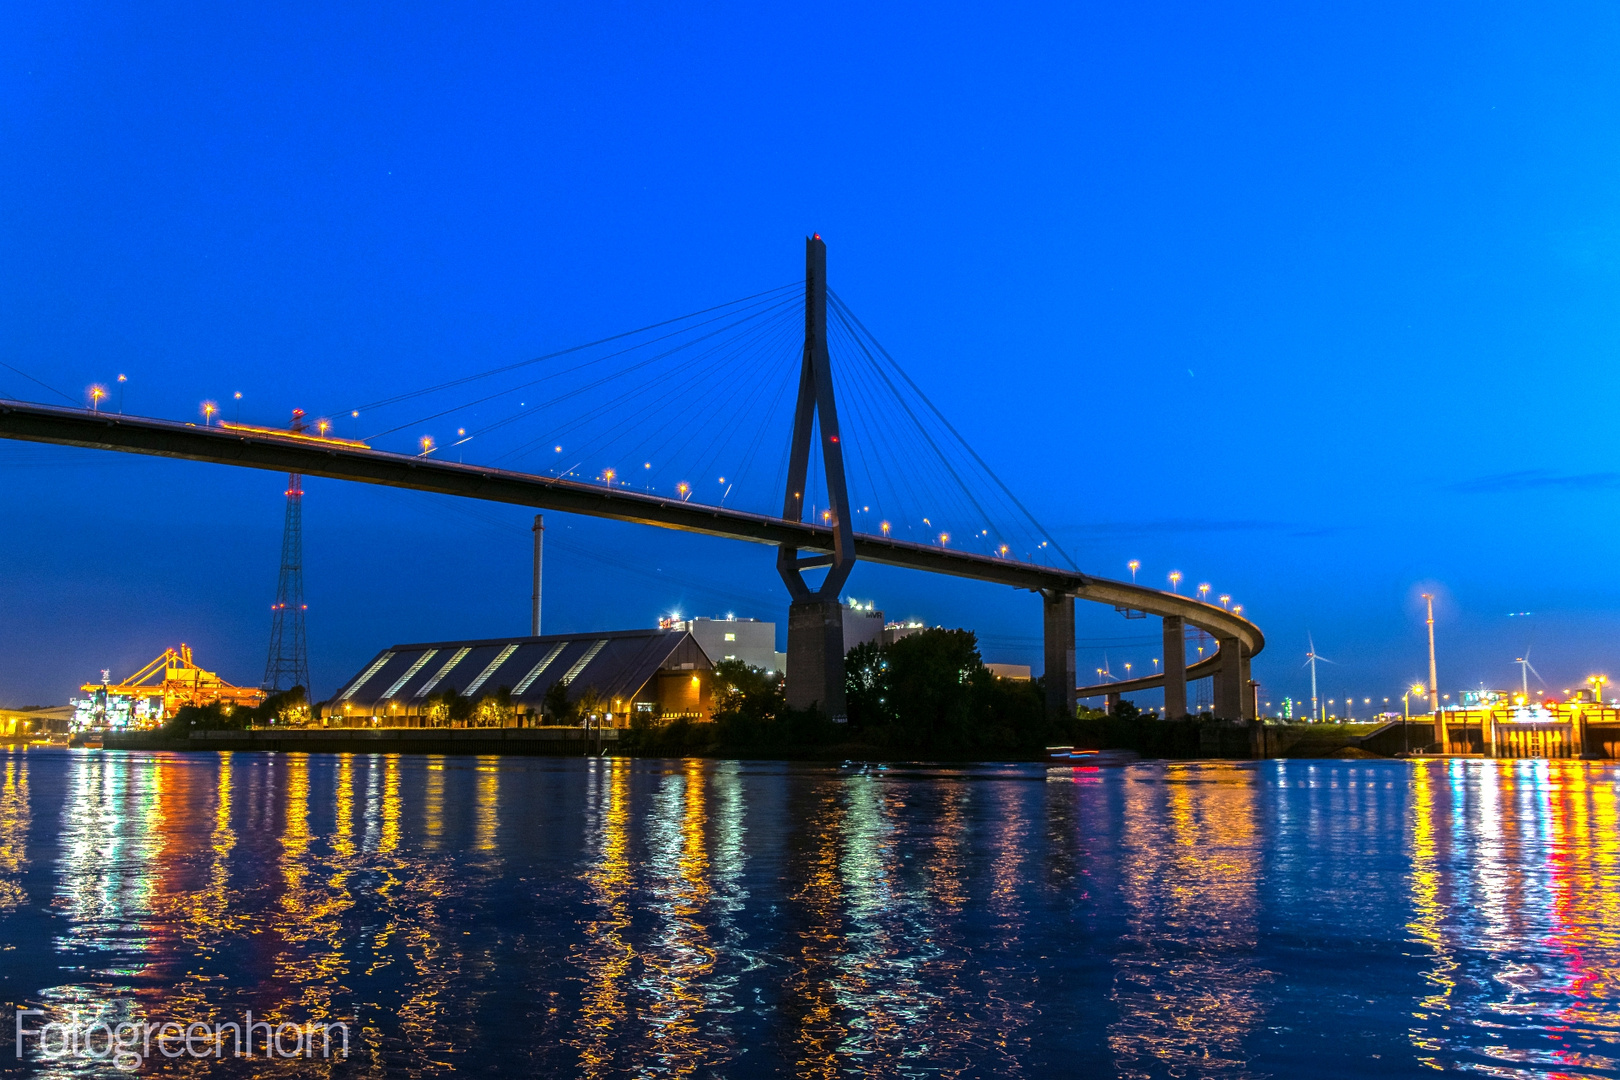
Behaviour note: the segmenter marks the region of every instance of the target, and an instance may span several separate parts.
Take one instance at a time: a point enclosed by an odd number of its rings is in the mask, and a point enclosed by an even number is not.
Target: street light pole
[[[1403,695],[1403,753],[1409,757],[1409,736],[1408,732],[1409,720],[1409,692]]]
[[[1421,594],[1427,603],[1427,616],[1426,620],[1428,636],[1429,658],[1429,697],[1431,713],[1439,713],[1439,701],[1437,685],[1437,673],[1435,647],[1433,609],[1433,594]]]

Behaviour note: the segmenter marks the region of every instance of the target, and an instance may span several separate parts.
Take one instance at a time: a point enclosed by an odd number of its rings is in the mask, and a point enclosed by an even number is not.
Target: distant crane
[[[1521,673],[1522,691],[1527,703],[1529,695],[1528,690],[1528,674],[1534,672],[1545,688],[1546,683],[1530,662],[1528,658],[1530,650],[1527,648],[1524,656],[1517,658],[1513,661],[1521,667]]]
[[[1316,665],[1318,661],[1329,663],[1336,663],[1327,658],[1321,656],[1315,651],[1314,641],[1308,631],[1308,639],[1309,649],[1304,666],[1309,666],[1311,673],[1311,687],[1312,715],[1313,721],[1321,722],[1321,718],[1318,697],[1317,676]]]

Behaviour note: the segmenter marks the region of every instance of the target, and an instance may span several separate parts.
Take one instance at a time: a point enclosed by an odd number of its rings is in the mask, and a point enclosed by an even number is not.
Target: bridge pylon
[[[831,527],[831,553],[801,558],[797,546],[779,545],[777,568],[790,593],[786,682],[786,704],[795,709],[818,707],[835,721],[845,719],[843,615],[840,593],[855,563],[855,540],[849,504],[826,332],[826,246],[818,234],[807,239],[806,253],[804,345],[782,518],[797,522],[805,521],[812,440],[818,438],[829,505],[823,509],[824,521],[808,523]],[[826,566],[827,574],[815,589],[804,580],[803,570]]]

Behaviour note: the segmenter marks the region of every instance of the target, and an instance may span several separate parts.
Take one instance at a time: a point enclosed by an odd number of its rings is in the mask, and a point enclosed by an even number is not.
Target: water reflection
[[[840,872],[839,837],[844,832],[846,811],[836,786],[795,790],[789,808],[792,824],[785,870],[789,892],[785,905],[793,931],[786,946],[788,975],[784,989],[784,1020],[792,1032],[795,1075],[828,1078],[841,1075],[841,1045],[846,1029],[836,983],[838,962],[847,942],[842,879]]]
[[[1116,1070],[1120,1076],[1182,1075],[1192,1069],[1205,1074],[1246,1073],[1245,1040],[1263,1013],[1262,988],[1269,975],[1257,957],[1256,911],[1262,854],[1255,824],[1256,780],[1252,769],[1207,765],[1133,771],[1127,780],[1121,886],[1129,914],[1128,947],[1118,958],[1112,996],[1119,1017],[1108,1028]]]
[[[496,1069],[530,1074],[720,1076],[1298,1075],[1304,1060],[1324,1076],[1457,1068],[1499,1076],[1570,1077],[1620,1074],[1620,809],[1613,766],[1569,760],[1138,765],[1125,769],[815,767],[768,763],[274,755],[168,755],[35,751],[0,755],[0,970],[23,1001],[61,1018],[232,1020],[248,1008],[271,1020],[346,1019],[354,1024],[352,1069],[384,1075]],[[1302,1058],[1297,1029],[1333,1052]],[[314,1060],[287,1065],[289,1076],[336,1069]],[[84,1075],[65,1062],[46,1075]]]
[[[428,759],[424,799],[424,846],[430,850],[437,850],[441,845],[444,829],[444,793],[446,768],[443,756],[435,755]]]
[[[31,818],[28,784],[28,758],[25,752],[10,751],[5,754],[3,776],[0,780],[0,912],[9,911],[26,902],[26,894],[22,881],[22,873],[27,863],[27,844]]]
[[[725,1007],[724,993],[709,985],[717,961],[706,923],[710,886],[707,837],[707,774],[702,762],[690,761],[679,772],[671,770],[660,779],[647,820],[647,857],[644,869],[645,906],[655,921],[647,947],[640,951],[641,977],[635,983],[636,997],[645,1003],[644,1023],[650,1025],[650,1044],[659,1071],[680,1077],[721,1062],[730,1055],[723,1031],[706,1026],[704,1013]]]
[[[578,1050],[581,1074],[590,1078],[617,1074],[613,1059],[618,1030],[627,1019],[626,990],[633,952],[624,935],[630,924],[628,897],[631,883],[629,860],[629,763],[616,758],[605,764],[593,764],[589,782],[586,844],[594,853],[583,879],[588,888],[588,915],[582,927],[584,939],[573,958],[585,975],[578,1037],[573,1041]]]
[[[839,949],[829,952],[831,989],[838,1011],[830,1016],[844,1036],[829,1047],[844,1070],[862,1061],[870,1062],[875,1075],[891,1075],[895,1064],[924,1047],[937,1033],[919,1027],[930,1007],[932,995],[925,993],[918,977],[919,964],[939,957],[939,948],[922,933],[915,933],[919,908],[926,905],[926,886],[911,894],[901,876],[896,853],[897,836],[904,828],[910,785],[891,783],[871,773],[851,780],[843,793],[844,824],[834,838],[842,841],[838,864],[838,887],[834,895],[842,899],[845,922]],[[927,879],[951,875],[951,867],[925,861]],[[915,1031],[911,1047],[902,1043],[908,1031]]]
[[[1415,1012],[1411,1040],[1426,1062],[1440,1068],[1469,1068],[1506,1076],[1611,1074],[1620,1070],[1620,1010],[1616,1007],[1620,904],[1614,775],[1609,767],[1571,760],[1432,763],[1414,769],[1411,824],[1413,935],[1428,955],[1431,989]]]
[[[499,816],[499,784],[500,776],[499,759],[491,756],[478,758],[477,774],[476,813],[473,850],[480,852],[494,852]]]

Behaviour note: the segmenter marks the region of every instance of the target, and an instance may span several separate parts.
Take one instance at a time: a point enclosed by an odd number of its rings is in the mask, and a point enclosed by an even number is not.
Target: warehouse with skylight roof
[[[610,726],[626,726],[634,715],[707,719],[712,715],[712,662],[689,632],[669,628],[595,633],[395,645],[379,653],[320,708],[325,723],[415,727],[435,723],[434,705],[449,691],[472,701],[496,697],[503,687],[511,694],[512,723],[530,727],[549,723],[542,708],[548,690],[560,682],[576,703],[591,690]]]

